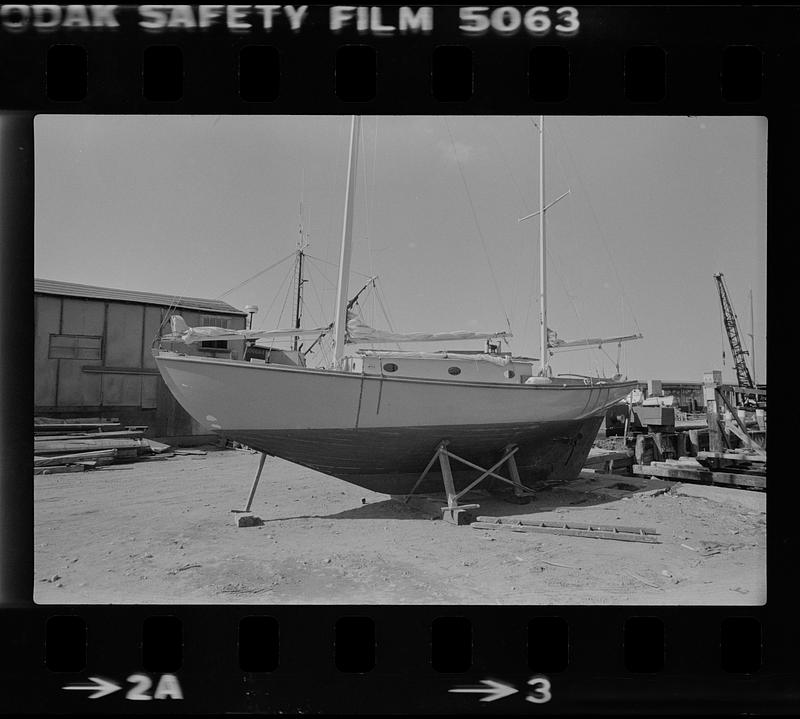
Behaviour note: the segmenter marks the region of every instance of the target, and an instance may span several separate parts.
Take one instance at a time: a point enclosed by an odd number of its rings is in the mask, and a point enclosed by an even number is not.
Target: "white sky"
[[[332,320],[336,269],[341,233],[349,116],[49,116],[36,117],[36,277],[168,294],[214,298],[296,250],[302,199],[304,229],[311,236],[304,326],[318,326]],[[723,368],[726,380],[735,379],[728,345],[722,368],[723,340],[714,272],[724,272],[746,347],[750,347],[749,289],[753,290],[758,381],[765,382],[766,272],[766,119],[726,117],[546,117],[547,200],[572,191],[548,212],[548,324],[564,339],[643,332],[645,339],[623,345],[621,370],[630,377],[699,380],[706,369]],[[350,296],[365,281],[356,273],[377,274],[396,331],[504,330],[510,318],[513,353],[538,356],[538,221],[516,222],[538,204],[538,141],[531,117],[424,117],[363,117]],[[290,324],[291,298],[286,301],[290,260],[223,298],[235,306],[260,305],[253,326],[271,328]],[[554,372],[613,373],[613,362],[595,349],[556,354]],[[364,301],[367,320],[385,329],[378,303]],[[616,360],[616,345],[605,349]]]

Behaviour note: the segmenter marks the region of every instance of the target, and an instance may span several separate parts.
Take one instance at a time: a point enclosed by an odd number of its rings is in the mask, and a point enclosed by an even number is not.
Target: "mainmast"
[[[545,198],[544,177],[545,165],[543,115],[540,115],[539,122],[539,224],[539,262],[540,276],[539,280],[540,290],[540,349],[541,365],[540,372],[541,376],[547,376],[549,356],[547,329],[546,282],[546,249],[545,226]]]
[[[551,349],[556,350],[572,347],[602,346],[603,343],[615,342],[619,343],[642,338],[642,334],[631,335],[607,338],[590,338],[566,342],[555,338],[551,342],[548,329],[547,320],[546,271],[546,244],[545,219],[546,211],[570,193],[569,189],[549,204],[545,204],[545,156],[544,133],[544,118],[540,114],[538,123],[539,135],[539,209],[535,212],[518,219],[519,223],[539,215],[539,244],[540,332],[540,376],[550,377],[549,357]]]
[[[344,355],[344,342],[347,319],[347,297],[352,245],[352,222],[358,149],[358,140],[360,132],[360,116],[355,115],[352,119],[350,137],[350,144],[347,181],[345,197],[345,207],[339,268],[334,338],[334,353],[333,366],[338,368]]]

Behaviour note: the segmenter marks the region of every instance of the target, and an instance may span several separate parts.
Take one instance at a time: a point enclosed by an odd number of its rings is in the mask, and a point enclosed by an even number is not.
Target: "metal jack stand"
[[[252,484],[246,504],[244,509],[235,509],[229,510],[235,514],[240,514],[249,515],[254,497],[264,466],[267,454],[262,451],[257,472]],[[237,526],[250,526],[253,524],[261,524],[261,519],[253,515],[249,518],[243,517],[235,517]],[[251,521],[244,521],[248,519]]]
[[[514,456],[518,449],[516,445],[510,444],[505,447],[503,455],[497,462],[488,469],[475,464],[447,450],[448,440],[440,442],[436,451],[409,494],[403,499],[407,503],[421,482],[425,478],[437,459],[439,460],[445,489],[447,497],[447,506],[441,508],[443,519],[453,524],[465,524],[469,521],[468,510],[478,508],[479,504],[469,504],[459,505],[458,500],[486,478],[490,476],[512,485],[516,496],[533,495],[521,482]],[[459,492],[455,490],[450,462],[451,458],[483,473],[465,488]],[[494,472],[501,467],[504,463],[508,463],[511,480]]]

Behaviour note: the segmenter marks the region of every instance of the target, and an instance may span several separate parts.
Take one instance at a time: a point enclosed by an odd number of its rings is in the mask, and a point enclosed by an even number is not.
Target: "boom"
[[[749,353],[742,347],[737,324],[737,319],[729,299],[722,273],[718,273],[713,276],[717,282],[723,317],[723,322],[731,348],[736,371],[738,385],[747,388],[756,388],[744,357]]]

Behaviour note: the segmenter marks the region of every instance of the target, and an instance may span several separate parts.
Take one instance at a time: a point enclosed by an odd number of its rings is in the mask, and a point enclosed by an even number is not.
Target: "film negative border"
[[[505,712],[681,712],[706,707],[719,711],[784,712],[797,692],[796,618],[792,594],[794,486],[779,487],[769,503],[767,607],[600,607],[32,606],[31,491],[8,478],[29,475],[29,428],[15,425],[13,408],[30,405],[26,361],[3,363],[3,437],[21,451],[2,455],[3,550],[2,665],[3,709],[24,712],[138,713],[275,712]],[[147,29],[136,6],[119,6],[110,25],[110,11],[74,10],[70,25],[66,10],[36,16],[35,6],[3,5],[17,10],[0,12],[0,145],[2,202],[15,210],[2,216],[2,304],[31,295],[30,277],[14,268],[32,264],[33,203],[32,120],[34,113],[196,113],[677,114],[763,114],[770,119],[770,238],[781,237],[791,226],[792,178],[798,157],[797,48],[798,7],[576,7],[581,29],[574,33],[531,33],[525,26],[525,6],[514,31],[515,13],[472,12],[486,28],[471,33],[457,7],[434,7],[432,27],[402,30],[388,5],[378,19],[370,9],[366,30],[360,32],[358,11],[335,33],[329,6],[312,6],[298,31],[281,5],[270,32],[256,26],[254,13],[234,19],[252,27],[235,29],[221,12],[205,30],[185,20]],[[22,314],[2,320],[6,348],[30,333],[30,318]],[[571,14],[554,12],[550,27]],[[787,440],[776,426],[776,445]],[[199,7],[188,6],[197,25]]]
[[[71,5],[56,13],[57,5],[2,5],[0,10],[3,62],[0,68],[0,102],[6,111],[185,113],[318,113],[323,105],[326,112],[397,113],[521,112],[580,113],[591,103],[592,112],[651,114],[683,108],[696,114],[745,114],[787,99],[798,58],[790,31],[793,9],[746,7],[729,13],[718,7],[639,7],[615,8],[556,6],[478,8],[466,6],[303,6],[234,6],[239,14],[224,13],[221,6],[135,6]]]
[[[598,710],[681,713],[688,707],[713,706],[719,710],[764,712],[782,706],[782,693],[790,676],[781,673],[780,653],[768,650],[783,628],[739,608],[723,619],[711,608],[694,610],[700,621],[686,621],[681,609],[614,608],[602,610],[602,625],[597,626],[598,613],[582,609],[508,607],[494,611],[471,608],[309,607],[235,607],[119,607],[39,611],[37,621],[26,626],[4,618],[6,676],[18,675],[8,708],[26,712],[128,713],[142,706],[159,713],[251,712],[345,713],[349,712],[438,713],[478,711],[488,702],[504,713],[531,712],[533,703],[548,713]]]

